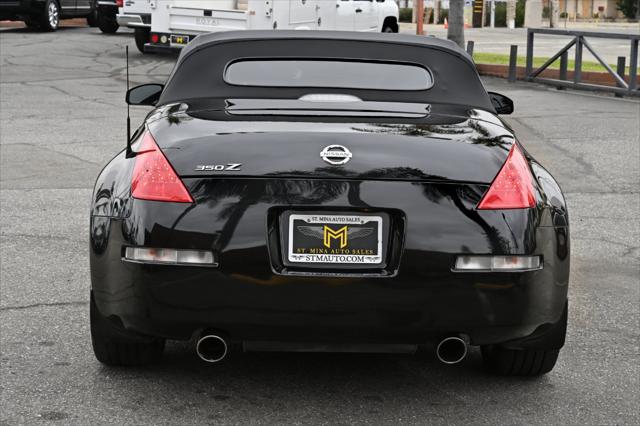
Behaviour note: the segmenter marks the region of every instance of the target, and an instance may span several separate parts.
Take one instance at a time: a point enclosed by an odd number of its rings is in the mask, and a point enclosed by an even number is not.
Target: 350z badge
[[[195,171],[239,171],[243,163],[227,163],[229,164],[207,165],[198,165],[195,167]]]

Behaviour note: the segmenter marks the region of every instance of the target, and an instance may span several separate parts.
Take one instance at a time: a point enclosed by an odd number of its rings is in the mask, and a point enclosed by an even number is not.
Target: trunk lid
[[[493,115],[479,111],[469,112],[479,117],[442,115],[432,115],[424,120],[368,120],[364,122],[354,121],[362,119],[294,117],[283,120],[279,117],[231,117],[220,111],[204,116],[178,114],[149,121],[149,128],[161,149],[181,177],[260,177],[432,181],[448,181],[482,183],[489,184],[500,170],[514,141],[513,134]],[[332,164],[321,157],[323,150],[332,145],[338,145],[347,149],[351,155],[344,164]]]

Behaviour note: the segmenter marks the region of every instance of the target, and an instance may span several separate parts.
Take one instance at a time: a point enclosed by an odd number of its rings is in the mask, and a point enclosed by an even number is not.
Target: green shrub
[[[506,3],[504,2],[498,2],[500,3],[496,3],[495,10],[495,26],[498,27],[505,27],[507,26],[506,17]]]
[[[638,17],[638,0],[617,0],[617,9],[622,12],[624,16],[630,19],[634,19]]]
[[[412,8],[400,8],[399,11],[399,18],[400,22],[411,22],[412,20],[412,12],[413,14]]]
[[[446,17],[448,20],[448,9],[441,9],[438,24],[444,24],[444,21]]]
[[[516,14],[515,23],[516,27],[523,27],[524,25],[525,13],[525,0],[518,0],[516,4]]]

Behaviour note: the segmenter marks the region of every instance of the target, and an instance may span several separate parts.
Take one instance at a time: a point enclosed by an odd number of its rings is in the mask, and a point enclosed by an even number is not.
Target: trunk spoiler
[[[354,97],[347,100],[336,95],[324,95],[325,99],[319,100],[308,95],[299,99],[226,99],[226,112],[232,115],[299,115],[376,117],[424,118],[430,114],[431,105],[420,103],[384,102],[364,101]],[[330,96],[335,96],[334,100]]]

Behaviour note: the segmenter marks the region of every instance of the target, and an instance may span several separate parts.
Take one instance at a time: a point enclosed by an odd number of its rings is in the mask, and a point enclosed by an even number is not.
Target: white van
[[[151,15],[153,11],[157,6],[158,0],[125,0],[119,10],[116,17],[117,23],[121,26],[130,28],[134,30],[136,45],[142,53],[144,50],[144,45],[148,42],[151,29]]]
[[[259,29],[343,30],[348,31],[398,32],[398,7],[395,0],[154,0],[150,0],[151,10],[151,31],[149,35],[149,42],[144,45],[144,52],[165,51],[179,49],[200,34],[221,31]],[[140,3],[145,0],[135,0]]]

